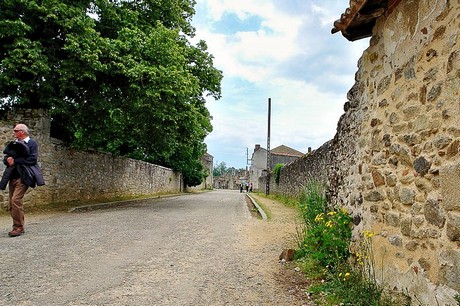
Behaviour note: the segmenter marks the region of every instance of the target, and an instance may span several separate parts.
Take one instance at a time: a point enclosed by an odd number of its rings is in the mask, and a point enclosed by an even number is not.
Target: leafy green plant
[[[276,184],[279,184],[280,180],[281,170],[284,166],[284,164],[276,164],[274,170],[273,169],[274,177]]]
[[[350,253],[350,248],[352,228],[352,218],[344,208],[331,208],[327,201],[325,184],[312,180],[307,183],[305,191],[300,198],[299,205],[303,223],[297,229],[297,241],[299,248],[296,253],[296,261],[312,282],[308,292],[310,296],[321,305],[385,306],[402,305],[410,305],[410,300],[406,295],[398,294],[388,295],[376,281],[374,257],[372,246],[373,233],[369,231],[364,231],[361,236],[361,240],[357,242],[357,250],[354,254]],[[356,260],[352,265],[351,256]]]
[[[351,236],[351,218],[345,210],[339,210],[337,211],[330,211],[326,213],[320,213],[315,218],[315,224],[309,228],[307,230],[302,249],[320,262],[324,266],[335,267],[340,263],[346,260],[349,256],[349,244]]]
[[[349,246],[351,235],[351,218],[345,209],[331,210],[328,207],[323,185],[311,181],[304,194],[301,198],[300,206],[306,229],[304,240],[302,241],[298,255],[303,256],[308,255],[316,259],[324,266],[335,267],[341,262],[346,260],[349,255]]]
[[[381,302],[382,294],[382,290],[376,283],[365,278],[363,276],[359,271],[347,265],[343,265],[346,267],[345,271],[332,274],[330,279],[329,286],[332,290],[332,294],[344,305],[364,306],[383,305]]]
[[[209,52],[205,41],[191,43],[196,31],[190,22],[195,12],[194,6],[196,1],[185,0],[151,1],[49,1],[30,0],[26,1],[0,1],[0,113],[17,107],[40,108],[48,110],[52,118],[50,132],[53,137],[63,140],[68,145],[82,150],[90,149],[146,161],[170,168],[182,173],[186,185],[193,186],[200,183],[202,171],[199,160],[206,151],[205,137],[212,131],[211,115],[205,104],[205,97],[210,96],[217,100],[221,97],[222,72],[213,66],[213,56]]]
[[[347,305],[367,306],[368,305],[381,305],[382,295],[383,289],[377,285],[375,277],[375,267],[372,246],[372,241],[373,233],[369,231],[363,231],[363,238],[358,245],[357,252],[353,254],[356,258],[357,266],[352,266],[348,263],[345,263],[339,267],[335,273],[331,273],[331,285],[334,289],[334,295],[340,298],[341,302]]]
[[[299,202],[299,207],[301,211],[302,217],[306,227],[309,228],[313,227],[315,223],[315,219],[317,215],[326,212],[327,208],[327,201],[325,193],[325,186],[313,180],[308,181],[303,193],[301,194]]]

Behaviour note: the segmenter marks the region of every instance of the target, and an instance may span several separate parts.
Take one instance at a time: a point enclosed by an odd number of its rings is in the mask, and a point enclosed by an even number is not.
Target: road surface
[[[23,236],[12,238],[7,236],[11,222],[8,216],[0,216],[0,227],[4,234],[0,235],[0,305],[270,305],[303,305],[298,296],[289,292],[279,278],[282,268],[277,258],[284,248],[293,247],[293,238],[295,230],[295,212],[268,199],[266,205],[273,212],[272,220],[265,221],[251,217],[243,195],[236,191],[220,190],[211,192],[126,202],[123,206],[81,212],[26,215],[26,232]]]

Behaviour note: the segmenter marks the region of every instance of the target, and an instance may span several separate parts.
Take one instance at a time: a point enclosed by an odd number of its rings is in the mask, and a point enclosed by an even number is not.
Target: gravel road
[[[11,222],[8,216],[0,216],[0,270],[0,305],[307,305],[298,289],[290,285],[278,257],[283,249],[294,246],[294,240],[296,212],[270,200],[262,199],[273,218],[267,221],[251,217],[243,194],[234,191],[220,190],[211,192],[126,202],[123,206],[81,212],[26,215],[26,232],[23,236],[12,238],[7,237]]]

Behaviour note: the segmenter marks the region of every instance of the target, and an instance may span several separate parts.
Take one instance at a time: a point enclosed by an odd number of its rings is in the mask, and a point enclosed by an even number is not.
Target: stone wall
[[[270,191],[290,197],[298,198],[304,190],[307,181],[314,178],[314,179],[322,181],[327,181],[328,173],[331,167],[334,150],[333,145],[333,141],[329,141],[316,150],[284,166],[281,170],[279,184],[274,183],[273,175],[270,176]],[[266,176],[264,176],[259,179],[259,187],[258,191],[264,192],[266,187]]]
[[[425,305],[438,305],[454,304],[452,298],[460,289],[460,253],[458,249],[460,238],[460,190],[458,186],[460,179],[460,156],[458,152],[460,141],[460,36],[460,2],[440,0],[434,1],[402,1],[389,16],[378,20],[369,46],[360,60],[355,84],[350,92],[340,140],[344,148],[352,148],[338,153],[337,173],[343,180],[336,187],[336,201],[349,207],[363,221],[355,227],[355,235],[365,229],[372,230],[377,234],[374,249],[376,256],[383,261],[383,280],[402,291],[407,290],[412,293],[415,301],[421,301]]]
[[[102,201],[122,197],[129,197],[151,195],[162,193],[180,192],[182,187],[182,179],[181,174],[164,167],[136,160],[95,152],[84,152],[71,149],[64,146],[57,140],[49,137],[50,122],[46,112],[39,110],[26,110],[10,114],[0,123],[0,140],[2,145],[13,139],[12,129],[16,123],[22,122],[29,126],[31,137],[37,140],[39,144],[39,162],[47,185],[28,190],[25,199],[26,205],[40,205],[53,203],[76,202],[89,202]],[[6,190],[0,193],[0,202],[3,207],[7,207],[8,191]],[[5,166],[1,162],[0,169],[2,174]]]
[[[400,2],[390,15],[380,17],[375,25],[369,47],[363,54],[359,62],[354,85],[348,93],[344,114],[339,121],[336,135],[325,158],[309,156],[281,172],[280,186],[271,185],[271,190],[295,195],[299,192],[296,187],[312,173],[320,173],[309,163],[315,159],[327,165],[326,170],[332,203],[347,207],[355,217],[354,239],[359,240],[363,230],[374,231],[373,245],[377,266],[377,279],[383,281],[389,288],[409,293],[414,305],[457,305],[453,297],[460,292],[460,76],[460,1],[434,0],[409,0]]]

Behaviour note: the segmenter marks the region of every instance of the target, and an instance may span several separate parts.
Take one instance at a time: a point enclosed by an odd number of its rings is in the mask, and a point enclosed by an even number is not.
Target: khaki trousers
[[[28,188],[28,186],[22,183],[20,178],[16,179],[11,179],[9,182],[9,208],[11,216],[13,220],[13,228],[17,228],[24,229],[24,215],[23,198]]]

